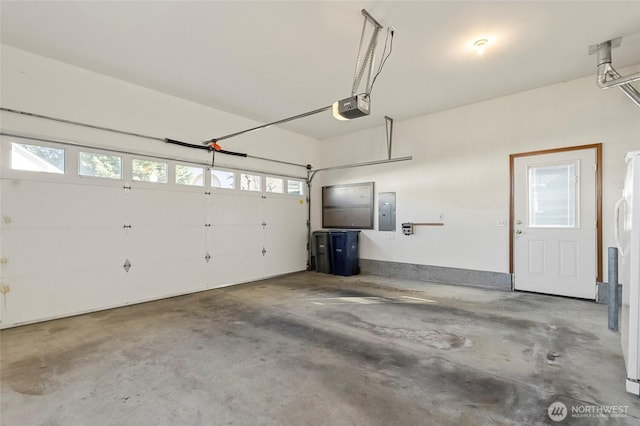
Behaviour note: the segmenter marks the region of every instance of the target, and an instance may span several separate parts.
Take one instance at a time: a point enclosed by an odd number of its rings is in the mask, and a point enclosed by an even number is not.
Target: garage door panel
[[[125,272],[120,268],[102,267],[100,268],[88,268],[63,271],[50,271],[46,273],[32,273],[23,275],[5,280],[11,287],[11,291],[7,294],[3,308],[2,324],[16,324],[70,315],[97,310],[122,304],[121,296],[125,289]]]
[[[306,234],[303,234],[291,226],[285,225],[276,225],[274,226],[268,226],[265,234],[266,262],[266,273],[269,275],[274,275],[307,269],[306,268],[307,257],[306,248]]]
[[[205,210],[206,196],[203,188],[202,192],[167,190],[134,189],[130,193],[126,201],[127,207],[127,215],[131,223],[140,226],[175,226],[182,225],[197,226],[205,224]]]
[[[23,274],[31,271],[68,272],[78,268],[114,265],[121,265],[124,260],[124,247],[125,235],[122,229],[96,228],[87,228],[67,229],[56,228],[52,229],[4,229],[2,235],[2,255],[7,261],[3,268],[3,274]]]
[[[207,203],[207,211],[210,212],[211,218],[214,224],[250,224],[261,223],[262,219],[262,200],[259,195],[252,194],[248,195],[239,193],[233,196],[218,196],[214,193]]]
[[[204,258],[196,259],[179,260],[171,262],[160,262],[138,263],[134,262],[126,277],[128,303],[135,302],[202,290],[207,288],[209,268]]]
[[[92,186],[90,192],[87,185],[80,185],[27,181],[12,181],[2,180],[2,217],[9,217],[11,221],[10,228],[80,228],[102,226],[118,226],[125,223],[125,214],[122,207],[126,199],[126,194],[122,188],[111,186]]]
[[[261,225],[213,225],[212,237],[209,241],[209,245],[211,249],[212,254],[239,254],[241,255],[258,252],[263,248],[263,230]]]
[[[213,274],[211,281],[214,286],[218,286],[241,283],[259,279],[264,277],[263,268],[264,255],[257,253],[248,253],[242,254],[238,253],[230,254],[226,253],[216,254],[211,259]]]
[[[265,200],[264,215],[266,222],[270,224],[288,224],[294,226],[305,226],[307,215],[307,205],[304,201],[301,205],[299,197],[270,197]]]
[[[159,261],[168,262],[189,259],[204,258],[207,252],[206,233],[204,226],[190,227],[157,227],[151,228],[137,227],[132,229],[126,236],[125,252],[131,259],[135,259],[140,262],[155,262]]]

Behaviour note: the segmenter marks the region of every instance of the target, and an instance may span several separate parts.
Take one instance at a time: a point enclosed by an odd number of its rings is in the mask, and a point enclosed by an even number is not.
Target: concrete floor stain
[[[534,295],[482,292],[451,286],[423,284],[425,291],[384,287],[380,278],[370,284],[365,276],[347,278],[311,273],[298,274],[8,330],[2,330],[2,403],[2,424],[224,424],[439,425],[550,424],[546,411],[551,402],[577,403],[583,401],[604,404],[630,405],[630,418],[619,420],[620,424],[635,424],[640,410],[612,376],[624,374],[618,343],[606,331],[606,311],[593,304]],[[318,306],[304,300],[315,297],[380,298],[394,303]],[[395,303],[405,295],[434,300],[438,303]],[[599,369],[604,363],[614,372],[605,374]],[[603,316],[602,331],[597,327],[596,316]],[[618,352],[608,346],[617,343]]]

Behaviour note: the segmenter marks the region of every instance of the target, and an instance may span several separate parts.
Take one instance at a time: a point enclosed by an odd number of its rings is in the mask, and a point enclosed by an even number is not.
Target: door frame
[[[512,154],[510,154],[509,159],[510,163],[509,168],[510,189],[509,212],[509,271],[512,278],[511,283],[513,291],[514,287],[514,281],[513,277],[514,271],[514,194],[515,190],[514,173],[514,167],[515,159],[521,157],[549,154],[571,151],[576,151],[590,149],[595,149],[596,153],[596,235],[597,271],[596,282],[602,282],[603,268],[603,252],[602,209],[602,143],[595,143],[586,145],[566,147]]]

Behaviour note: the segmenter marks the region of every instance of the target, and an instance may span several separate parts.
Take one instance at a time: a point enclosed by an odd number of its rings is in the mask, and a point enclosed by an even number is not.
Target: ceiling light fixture
[[[473,46],[476,50],[479,55],[483,55],[489,42],[489,38],[481,38],[479,39],[478,39],[473,42]]]

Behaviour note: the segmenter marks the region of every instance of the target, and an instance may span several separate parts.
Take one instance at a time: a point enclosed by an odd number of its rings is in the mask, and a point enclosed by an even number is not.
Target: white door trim
[[[576,151],[588,149],[595,149],[596,157],[596,258],[596,268],[597,272],[596,277],[596,282],[602,282],[603,268],[602,202],[602,143],[592,144],[528,152],[511,154],[509,159],[510,163],[510,201],[509,224],[509,270],[512,276],[512,291],[514,288],[513,276],[514,272],[514,196],[515,189],[514,172],[515,159],[519,157],[532,156],[570,151]]]

